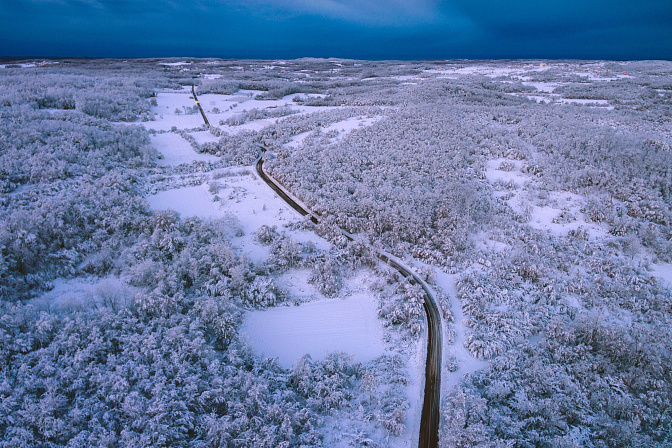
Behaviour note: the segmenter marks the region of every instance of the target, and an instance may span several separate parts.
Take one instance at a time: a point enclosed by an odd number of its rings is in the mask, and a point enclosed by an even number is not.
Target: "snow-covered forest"
[[[0,67],[0,446],[415,447],[422,397],[426,332],[422,289],[375,259],[374,248],[390,252],[415,269],[436,293],[444,319],[440,447],[658,447],[672,442],[672,62],[480,61],[390,62],[308,59],[286,61],[148,60],[100,60],[14,61]],[[321,218],[318,226],[295,213],[256,176],[253,165],[264,148],[268,171]],[[193,84],[212,127],[206,127],[190,91]],[[353,234],[349,242],[337,229]]]

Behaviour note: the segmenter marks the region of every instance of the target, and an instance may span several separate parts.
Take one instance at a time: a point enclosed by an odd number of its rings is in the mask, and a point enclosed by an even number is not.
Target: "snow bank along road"
[[[424,309],[427,317],[428,327],[428,337],[425,382],[425,392],[420,426],[419,443],[419,448],[436,448],[438,444],[441,369],[442,361],[442,339],[440,315],[436,300],[428,285],[398,259],[390,254],[377,250],[377,257],[382,261],[398,271],[403,276],[415,284],[419,284],[425,292]],[[318,217],[304,206],[298,203],[283,186],[263,170],[263,153],[256,163],[256,170],[260,177],[289,205],[303,216],[310,216],[311,222],[318,223]],[[354,240],[350,234],[342,230],[342,234],[350,240]],[[261,151],[265,152],[266,148],[260,147]]]

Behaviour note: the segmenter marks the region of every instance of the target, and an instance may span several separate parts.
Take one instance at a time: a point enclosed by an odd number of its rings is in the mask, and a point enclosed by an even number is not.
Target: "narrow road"
[[[284,201],[300,214],[303,216],[311,215],[311,221],[316,224],[318,223],[317,217],[313,213],[306,210],[300,205],[281,187],[263,171],[263,158],[259,158],[256,164],[256,171],[269,187],[275,191]]]
[[[399,272],[413,284],[419,284],[425,292],[424,308],[428,325],[428,336],[425,381],[425,390],[419,437],[419,448],[438,448],[438,433],[440,417],[440,404],[442,349],[442,338],[440,314],[436,299],[426,283],[422,280],[411,270],[402,264],[391,255],[379,252],[377,257]]]
[[[419,448],[438,448],[438,440],[442,354],[442,339],[440,315],[436,299],[426,283],[394,256],[377,250],[377,257],[382,261],[398,271],[413,284],[419,284],[425,292],[424,308],[428,324],[428,335],[424,399],[420,426],[419,441]],[[271,188],[289,205],[303,216],[310,216],[311,221],[317,224],[319,220],[315,214],[298,203],[289,192],[263,170],[263,154],[256,163],[256,171],[266,184]],[[348,233],[341,230],[344,236],[350,240],[354,238]],[[266,148],[260,147],[261,151],[265,152]]]
[[[196,94],[194,85],[192,84],[191,88],[193,97],[195,101],[195,102],[199,109],[205,124],[209,129],[211,126],[200,103]]]
[[[425,292],[424,308],[428,325],[428,336],[425,381],[425,389],[419,436],[418,448],[437,448],[440,416],[440,393],[442,354],[442,338],[440,312],[437,305],[437,301],[427,284],[399,259],[390,254],[374,249],[379,259],[396,270],[413,284],[419,284]],[[256,170],[258,174],[270,188],[278,194],[286,203],[303,216],[310,216],[310,220],[317,225],[319,217],[292,197],[291,193],[263,170],[263,155],[267,150],[262,146],[258,146],[262,153],[256,164]],[[192,83],[192,94],[207,127],[211,126],[197,98],[194,85]],[[339,229],[348,240],[352,241],[353,237],[346,231]]]

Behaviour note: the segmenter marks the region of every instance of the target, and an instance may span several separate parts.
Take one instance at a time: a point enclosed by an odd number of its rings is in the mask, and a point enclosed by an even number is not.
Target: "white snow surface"
[[[528,64],[508,66],[483,64],[485,65],[476,64],[463,67],[448,67],[446,70],[436,69],[425,70],[425,73],[435,73],[449,75],[481,75],[491,77],[493,78],[515,74],[522,74],[534,71],[544,71],[549,69],[553,66],[542,64]]]
[[[587,230],[591,239],[601,239],[606,237],[608,233],[607,228],[599,223],[591,222],[587,221],[585,215],[581,210],[585,203],[585,198],[579,195],[568,192],[560,191],[554,192],[549,192],[548,197],[547,205],[536,205],[532,206],[530,214],[530,225],[536,229],[549,231],[551,233],[558,236],[564,236],[571,230],[577,230],[580,226]],[[575,218],[569,222],[556,221],[563,212],[571,214]],[[519,203],[525,200],[519,197]]]
[[[535,87],[538,91],[548,93],[552,93],[558,86],[564,85],[563,83],[549,82],[530,82],[528,81],[521,84],[525,85]]]
[[[178,66],[189,65],[189,62],[183,61],[179,62],[161,62],[157,65],[169,66],[173,66],[177,67]]]
[[[168,190],[160,192],[147,198],[151,208],[159,210],[163,210],[168,209],[176,211],[183,217],[220,218],[226,215],[225,210],[222,210],[219,203],[213,200],[213,196],[208,190],[207,184],[202,184],[197,186]]]
[[[494,191],[497,197],[510,196],[506,201],[511,208],[518,213],[529,214],[529,225],[535,229],[547,231],[556,236],[566,236],[569,231],[584,227],[592,239],[600,239],[607,236],[607,229],[599,223],[589,222],[581,210],[585,203],[585,198],[576,194],[564,191],[547,192],[548,198],[543,201],[536,197],[534,183],[536,179],[533,176],[520,172],[523,162],[499,158],[487,162],[484,174],[486,179],[493,184],[500,182],[512,185],[512,189],[506,189],[502,191]],[[510,163],[514,168],[507,172],[500,169],[503,163]],[[561,219],[563,213],[571,218]]]
[[[343,350],[355,356],[355,360],[363,362],[370,360],[384,353],[382,325],[377,316],[377,302],[367,290],[362,280],[355,280],[344,287],[347,297],[302,304],[298,307],[283,307],[249,313],[244,327],[252,346],[263,355],[279,358],[282,366],[289,367],[300,357],[307,353],[319,360],[326,352]],[[229,175],[213,181],[220,185],[218,195],[222,201],[214,201],[215,195],[207,183],[196,186],[163,191],[147,198],[153,209],[173,209],[184,217],[219,218],[233,215],[239,220],[245,235],[233,239],[233,243],[250,255],[252,261],[260,262],[268,257],[268,248],[259,244],[254,237],[254,232],[263,224],[281,226],[286,223],[300,221],[301,217],[278,198],[261,180],[251,173],[252,168],[231,168],[218,171]],[[321,296],[308,281],[310,271],[304,270],[290,270],[278,279],[280,285],[291,293],[292,299],[302,302],[309,301]],[[329,249],[329,243],[308,232],[281,229],[297,242],[312,241],[318,249]]]
[[[162,191],[147,198],[152,209],[170,209],[178,212],[183,217],[220,218],[232,216],[238,220],[244,233],[242,237],[233,238],[232,243],[250,255],[252,261],[261,262],[268,256],[268,248],[259,244],[253,234],[263,225],[277,226],[279,232],[285,232],[297,242],[305,242],[312,241],[318,249],[328,249],[330,246],[328,242],[309,232],[284,229],[283,225],[301,221],[302,217],[281,200],[263,181],[254,174],[254,167],[237,167],[215,171],[214,177],[225,176],[199,185]],[[216,184],[217,193],[212,193],[210,184]]]
[[[659,263],[652,265],[652,275],[656,277],[664,283],[669,287],[672,287],[672,263]]]
[[[564,98],[560,98],[556,100],[561,103],[570,104],[594,105],[607,105],[609,104],[608,100],[600,99],[580,99]]]
[[[44,61],[36,62],[11,63],[7,64],[0,64],[0,68],[7,68],[8,65],[13,67],[14,66],[18,66],[22,68],[28,68],[41,67],[54,64],[58,64],[60,62],[56,61],[54,61],[42,60]]]
[[[364,362],[371,360],[385,353],[382,324],[377,317],[377,304],[370,294],[361,292],[342,299],[323,300],[303,304],[297,307],[280,307],[248,313],[241,331],[258,353],[268,357],[277,357],[280,364],[287,369],[299,358],[309,353],[313,359],[322,359],[325,354],[341,350],[353,355],[355,361]]]
[[[133,295],[138,292],[137,288],[131,287],[122,280],[116,277],[111,276],[103,279],[97,277],[87,278],[65,279],[60,278],[52,281],[53,289],[32,301],[33,306],[54,311],[64,311],[111,306],[120,307],[129,305]]]
[[[523,163],[519,161],[513,161],[503,158],[487,161],[485,175],[486,179],[492,183],[499,181],[504,182],[512,182],[518,187],[523,186],[529,179],[519,171]],[[509,171],[507,171],[500,169],[503,163],[508,163],[512,164],[514,168]]]
[[[277,358],[281,366],[289,368],[301,357],[308,354],[314,359],[322,359],[327,352],[343,351],[352,355],[356,362],[367,362],[386,353],[387,335],[377,314],[377,300],[368,288],[367,271],[345,281],[345,285],[337,298],[327,299],[308,281],[311,273],[309,269],[292,269],[277,278],[278,285],[289,293],[291,302],[300,304],[247,313],[241,333],[258,353],[264,356]],[[263,262],[269,256],[269,248],[259,244],[253,233],[263,224],[276,226],[297,242],[313,242],[317,249],[328,250],[331,245],[311,232],[286,229],[282,225],[303,219],[271,191],[254,173],[253,167],[219,169],[213,172],[210,181],[220,184],[217,195],[221,201],[213,201],[215,195],[207,182],[200,185],[164,191],[147,198],[154,209],[168,208],[178,211],[184,216],[197,216],[205,218],[236,217],[245,234],[232,239],[232,243],[242,251],[248,253],[252,262]],[[390,448],[411,447],[417,438],[424,387],[425,339],[419,339],[408,352],[412,355],[407,359],[409,384],[405,389],[411,406],[406,413],[406,429],[402,435],[388,439]]]
[[[552,99],[548,97],[536,95],[525,95],[526,98],[530,100],[534,101],[538,103],[548,103],[552,102]]]
[[[575,104],[596,107],[603,107],[612,111],[615,108],[613,106],[609,106],[609,101],[602,99],[581,99],[561,98],[557,98],[556,101],[561,104]]]
[[[184,114],[185,108],[191,108],[195,105],[195,101],[191,96],[190,87],[185,87],[180,91],[175,91],[159,92],[156,97],[157,106],[151,107],[151,111],[155,114],[155,121],[144,122],[143,125],[148,129],[153,129],[159,131],[169,131],[173,126],[179,129],[192,129],[205,125],[200,113]],[[181,113],[175,113],[176,109]]]
[[[192,135],[196,141],[199,145],[201,145],[207,142],[215,142],[219,141],[219,137],[217,137],[208,131],[196,131],[198,132],[194,132],[190,133],[191,137]]]
[[[457,364],[457,370],[451,373],[447,369],[443,369],[442,389],[445,393],[449,393],[456,385],[460,383],[466,374],[471,374],[488,366],[488,362],[473,357],[470,352],[466,349],[464,344],[467,336],[467,330],[464,324],[464,317],[461,304],[456,293],[456,275],[447,274],[436,268],[436,284],[450,297],[451,309],[454,321],[454,340],[452,346],[444,342],[444,362],[449,357],[453,357]],[[444,321],[444,335],[446,325]]]
[[[162,157],[159,161],[161,165],[174,166],[185,163],[189,163],[196,161],[216,162],[220,159],[213,155],[208,154],[196,153],[191,146],[181,135],[172,133],[165,133],[150,136],[151,143],[158,151]]]
[[[363,117],[351,117],[345,120],[334,123],[324,128],[320,129],[321,133],[325,134],[334,131],[338,134],[337,135],[334,140],[342,139],[348,133],[360,127],[369,126],[379,120],[382,117]],[[291,137],[290,142],[283,145],[285,147],[298,148],[306,137],[311,134],[312,130],[307,132],[304,132]]]

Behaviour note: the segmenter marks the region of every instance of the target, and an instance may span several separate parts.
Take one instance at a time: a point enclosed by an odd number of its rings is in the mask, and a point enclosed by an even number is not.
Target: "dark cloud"
[[[672,2],[657,0],[635,2],[628,0],[595,0],[579,1],[547,0],[543,2],[526,0],[520,0],[513,2],[491,2],[460,0],[452,0],[441,5],[448,11],[456,10],[467,16],[483,30],[506,37],[520,35],[524,36],[537,35],[542,37],[594,30],[602,28],[630,28],[652,26],[659,24],[672,25]]]
[[[330,57],[428,59],[461,58],[597,58],[620,59],[649,58],[672,59],[672,1],[646,0],[635,2],[622,0],[544,1],[518,0],[514,2],[466,0],[174,0],[0,0],[0,56],[200,56],[264,58],[314,56]]]

